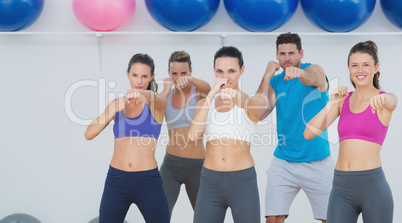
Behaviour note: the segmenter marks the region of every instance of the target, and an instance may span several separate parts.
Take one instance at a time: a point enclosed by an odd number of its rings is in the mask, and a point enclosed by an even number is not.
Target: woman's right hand
[[[334,89],[331,96],[330,101],[336,101],[338,103],[343,103],[343,101],[347,98],[349,94],[348,92],[348,88],[345,86],[341,86],[343,87],[338,87]]]
[[[225,78],[216,78],[216,80],[210,92],[211,92],[215,95],[219,93],[222,89],[226,88],[228,80]]]

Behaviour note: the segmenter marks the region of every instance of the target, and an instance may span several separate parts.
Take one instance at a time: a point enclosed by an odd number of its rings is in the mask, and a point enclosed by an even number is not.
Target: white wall
[[[73,118],[90,120],[96,117],[110,99],[107,95],[125,92],[129,86],[125,73],[127,62],[134,53],[143,52],[150,54],[156,62],[156,79],[161,80],[167,76],[167,59],[172,51],[184,49],[191,54],[193,63],[193,75],[214,84],[214,77],[212,68],[213,54],[221,45],[221,37],[209,35],[105,35],[103,41],[103,71],[99,71],[98,45],[96,35],[7,35],[0,33],[1,120],[0,161],[0,219],[12,213],[26,213],[34,216],[45,223],[76,223],[87,222],[98,215],[98,209],[108,166],[113,150],[112,126],[110,126],[93,141],[84,140],[86,126],[78,123]],[[400,73],[400,56],[402,35],[374,35],[386,32],[402,32],[387,21],[377,1],[376,9],[368,22],[351,33],[370,31],[373,35],[301,35],[305,52],[304,61],[322,65],[331,81],[331,89],[338,84],[350,86],[346,63],[348,51],[355,43],[369,39],[378,43],[380,54],[381,83],[384,90],[395,93],[402,100],[402,92],[397,83],[402,80]],[[251,35],[228,35],[227,45],[234,45],[243,52],[246,68],[242,83],[242,90],[252,94],[258,86],[268,61],[275,59],[275,36],[257,36]],[[402,182],[399,170],[401,152],[398,139],[402,126],[402,118],[399,107],[395,112],[382,151],[383,167],[393,192],[395,204],[394,222],[402,222]],[[78,32],[88,30],[78,22],[74,16],[70,1],[58,0],[48,0],[41,16],[36,23],[24,31]],[[252,146],[252,153],[255,159],[261,200],[261,216],[264,208],[266,174],[275,146],[272,141],[269,146]],[[147,11],[143,1],[137,0],[137,9],[131,22],[119,31],[167,31],[153,20]],[[195,32],[246,32],[231,21],[221,3],[218,12],[211,22]],[[311,209],[305,195],[301,191],[292,206],[288,223],[313,222]],[[289,22],[274,32],[309,32],[326,33],[311,24],[305,17],[299,4],[297,12]],[[171,220],[175,223],[192,223],[192,210],[183,189]],[[276,129],[274,115],[270,115],[258,129],[258,133],[273,137]],[[330,129],[331,151],[335,161],[337,157],[338,139],[335,123]],[[100,80],[98,84],[116,82],[116,87],[107,85],[103,88],[86,86],[72,91],[74,84],[92,83]],[[132,205],[126,219],[130,222],[144,222],[136,207]],[[160,144],[155,155],[160,165],[164,155],[164,147]],[[229,212],[225,222],[233,222]],[[167,133],[164,125],[161,138]],[[75,114],[69,114],[69,106]]]

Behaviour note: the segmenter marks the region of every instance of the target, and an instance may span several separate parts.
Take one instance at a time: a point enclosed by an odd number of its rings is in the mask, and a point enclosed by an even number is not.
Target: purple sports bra
[[[115,138],[128,137],[149,137],[158,139],[161,129],[161,124],[154,119],[151,112],[149,105],[145,103],[141,114],[136,117],[132,118],[126,117],[123,110],[116,113],[115,118],[115,123],[113,129]]]
[[[344,101],[339,121],[338,126],[339,141],[350,139],[359,139],[375,143],[382,145],[385,139],[388,130],[388,126],[384,126],[381,122],[378,117],[377,110],[373,114],[370,105],[361,113],[354,113],[350,111],[349,103],[351,95],[354,93],[349,91],[349,95]],[[378,94],[386,93],[382,91]]]

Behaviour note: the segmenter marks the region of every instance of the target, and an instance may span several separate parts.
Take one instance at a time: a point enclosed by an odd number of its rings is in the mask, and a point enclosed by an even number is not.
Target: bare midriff
[[[250,143],[245,141],[238,140],[232,139],[213,139],[215,140],[208,141],[206,145],[206,154],[204,164],[205,168],[217,171],[234,171],[246,169],[254,166],[255,164],[250,152]]]
[[[146,137],[123,137],[115,139],[115,147],[112,159],[110,165],[115,168],[120,170],[127,171],[142,171],[149,170],[157,168],[157,163],[155,157],[155,151],[158,139]]]
[[[204,147],[202,138],[198,140],[194,141],[192,141],[188,140],[188,131],[189,127],[181,127],[183,128],[172,129],[168,130],[169,137],[169,141],[167,146],[166,149],[166,153],[176,156],[185,158],[198,159],[204,159],[205,155],[205,149]]]
[[[371,142],[363,140],[357,139],[347,139],[340,142],[340,147],[338,156],[338,160],[335,169],[342,171],[358,171],[374,169],[383,166],[381,161],[380,156],[381,145]]]

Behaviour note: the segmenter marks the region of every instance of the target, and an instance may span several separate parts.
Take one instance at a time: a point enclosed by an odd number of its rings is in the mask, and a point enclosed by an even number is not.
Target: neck
[[[380,91],[372,85],[368,86],[356,86],[355,94],[358,99],[365,100],[371,98],[374,93]]]

